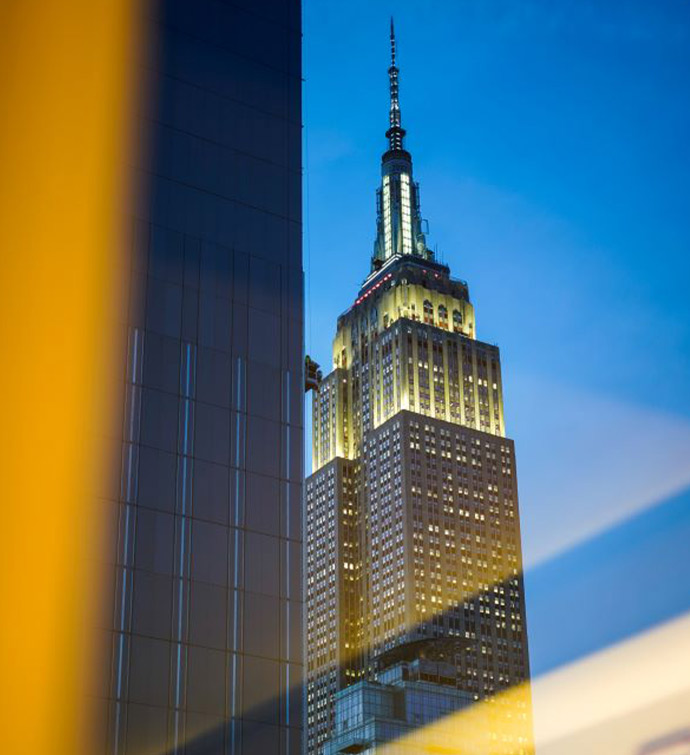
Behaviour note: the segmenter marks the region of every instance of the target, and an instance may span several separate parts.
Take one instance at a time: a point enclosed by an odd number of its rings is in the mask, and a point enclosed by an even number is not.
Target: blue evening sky
[[[401,0],[397,2],[304,0],[305,262],[308,294],[307,349],[329,371],[336,317],[351,304],[368,269],[374,236],[375,196],[387,122],[388,23],[393,11],[398,39],[402,118],[421,191],[422,215],[430,221],[429,241],[456,276],[468,281],[477,317],[478,337],[501,346],[508,433],[516,442],[526,564],[541,563],[690,487],[690,5],[684,0],[435,0]]]

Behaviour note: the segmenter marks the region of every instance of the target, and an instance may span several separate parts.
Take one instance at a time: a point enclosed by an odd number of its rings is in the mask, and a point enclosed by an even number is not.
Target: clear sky
[[[350,1],[304,0],[305,262],[308,288],[307,349],[329,371],[336,316],[350,305],[368,269],[375,229],[375,195],[387,121],[388,23],[394,12],[398,42],[402,118],[421,191],[422,214],[430,223],[429,241],[456,276],[468,281],[477,317],[478,337],[501,346],[508,433],[516,442],[526,564],[542,563],[690,486],[690,5],[684,0],[450,0]]]

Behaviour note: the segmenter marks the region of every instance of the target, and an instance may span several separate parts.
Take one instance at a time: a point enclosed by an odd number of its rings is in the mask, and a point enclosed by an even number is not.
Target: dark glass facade
[[[454,663],[415,658],[409,661],[402,661],[378,673],[375,680],[357,682],[335,694],[335,711],[334,736],[324,745],[324,755],[337,755],[356,752],[362,755],[375,755],[378,751],[391,755],[432,751],[422,734],[420,742],[414,742],[416,730],[470,706],[474,702],[471,694],[457,687],[457,670]],[[450,742],[445,742],[446,746],[436,751],[457,752]]]
[[[104,753],[300,753],[302,745],[302,634],[303,314],[301,234],[301,46],[299,0],[171,0],[161,4],[151,25],[143,77],[148,82],[139,120],[141,134],[137,173],[140,195],[132,226],[132,261],[119,484],[104,500],[116,535],[104,630],[108,669],[97,695],[103,702]]]

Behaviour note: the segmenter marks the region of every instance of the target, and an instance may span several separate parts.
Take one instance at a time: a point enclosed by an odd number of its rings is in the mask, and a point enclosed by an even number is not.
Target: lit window
[[[410,180],[409,175],[403,173],[400,175],[401,185],[401,198],[402,220],[402,250],[403,254],[412,254],[411,210],[410,199]]]
[[[392,233],[391,210],[390,185],[390,180],[389,176],[385,176],[383,180],[383,207],[384,229],[384,255],[387,260],[392,255]]]

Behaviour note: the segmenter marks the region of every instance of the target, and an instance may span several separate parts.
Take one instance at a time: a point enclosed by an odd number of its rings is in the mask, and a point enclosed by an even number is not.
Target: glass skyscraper
[[[466,283],[451,276],[426,243],[410,152],[405,150],[399,103],[395,40],[391,28],[390,120],[377,199],[377,231],[370,271],[351,307],[339,317],[333,345],[333,368],[313,393],[313,472],[306,482],[307,725],[309,755],[370,751],[376,741],[361,736],[353,749],[338,749],[337,742],[348,738],[350,725],[344,723],[345,700],[372,690],[382,699],[393,696],[396,683],[376,672],[383,658],[395,648],[414,647],[421,641],[461,640],[463,645],[446,660],[454,670],[437,689],[446,711],[491,699],[482,753],[503,752],[509,739],[514,754],[530,752],[531,720],[528,659],[514,445],[505,434],[499,349],[476,338],[475,314]],[[458,741],[446,743],[450,751],[465,752]],[[519,688],[525,692],[517,698],[502,693]],[[512,721],[509,735],[501,724],[502,718]],[[377,718],[361,714],[362,727]],[[399,727],[410,723],[403,714],[397,715]]]
[[[183,0],[158,4],[141,73],[145,83],[139,120],[140,134],[136,171],[139,200],[132,222],[131,291],[127,315],[120,471],[115,484],[101,496],[114,530],[110,574],[102,626],[106,658],[102,687],[93,693],[101,700],[105,753],[300,753],[302,748],[302,649],[303,311],[301,237],[301,13],[299,0]]]
[[[358,752],[362,755],[374,755],[384,747],[387,755],[412,752],[419,743],[414,743],[418,733],[423,742],[426,734],[422,730],[439,719],[468,707],[472,701],[472,695],[458,687],[458,677],[454,657],[462,649],[461,644],[432,638],[400,646],[379,658],[374,679],[358,681],[338,692],[335,697],[335,711],[334,734],[324,745],[324,755]]]

